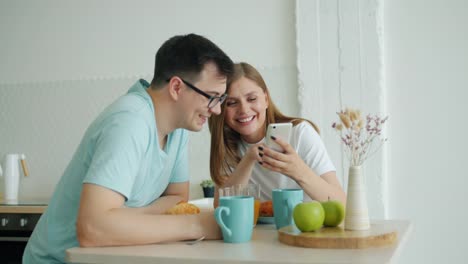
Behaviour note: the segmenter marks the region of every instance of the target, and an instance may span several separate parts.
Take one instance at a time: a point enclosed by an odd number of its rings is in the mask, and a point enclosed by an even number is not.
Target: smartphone
[[[292,126],[292,123],[272,123],[274,124],[269,124],[266,135],[266,145],[276,151],[280,152],[284,152],[284,149],[274,141],[271,137],[272,136],[279,138],[289,143]]]

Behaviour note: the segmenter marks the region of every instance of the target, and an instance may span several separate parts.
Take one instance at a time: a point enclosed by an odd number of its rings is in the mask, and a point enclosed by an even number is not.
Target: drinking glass
[[[252,183],[248,183],[250,184],[237,184],[232,186],[221,188],[218,191],[220,199],[221,197],[234,196],[250,196],[254,198],[254,225],[256,225],[259,216],[260,210],[260,185]]]
[[[254,225],[256,225],[259,216],[260,210],[260,203],[261,205],[260,198],[260,185],[258,184],[250,183],[242,187],[243,195],[248,196],[252,196],[254,199]]]
[[[219,197],[236,196],[240,195],[237,191],[237,190],[236,186],[232,186],[228,187],[220,188],[218,189]]]

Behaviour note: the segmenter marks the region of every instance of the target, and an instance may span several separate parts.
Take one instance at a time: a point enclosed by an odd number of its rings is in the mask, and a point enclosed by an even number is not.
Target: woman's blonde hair
[[[225,103],[221,107],[221,115],[212,115],[209,119],[209,128],[211,135],[210,168],[211,177],[218,186],[222,186],[229,175],[241,160],[238,150],[241,139],[241,135],[225,124]],[[286,116],[276,107],[271,98],[267,87],[264,80],[258,71],[248,63],[242,62],[234,64],[234,71],[232,75],[227,81],[227,92],[229,92],[232,84],[241,78],[244,77],[256,83],[263,91],[266,95],[269,103],[266,112],[265,128],[271,123],[285,123],[290,122],[295,126],[301,122],[305,121],[311,124],[318,133],[319,131],[318,127],[312,122],[306,119]]]

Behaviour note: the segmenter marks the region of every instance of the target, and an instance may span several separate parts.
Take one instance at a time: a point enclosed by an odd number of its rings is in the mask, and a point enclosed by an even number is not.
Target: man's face
[[[184,83],[184,88],[182,101],[183,115],[181,127],[193,131],[200,131],[211,115],[216,114],[217,115],[221,113],[221,104],[217,104],[211,108],[208,107],[210,100]],[[212,96],[222,96],[226,90],[226,76],[220,76],[216,65],[212,63],[207,63],[201,73],[200,73],[200,79],[192,84],[206,94]]]

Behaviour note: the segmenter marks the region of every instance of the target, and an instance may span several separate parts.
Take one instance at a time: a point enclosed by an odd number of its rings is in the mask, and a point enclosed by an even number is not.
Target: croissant
[[[164,213],[174,215],[185,214],[198,214],[200,213],[200,209],[195,205],[190,203],[185,202],[181,202],[169,209]]]

